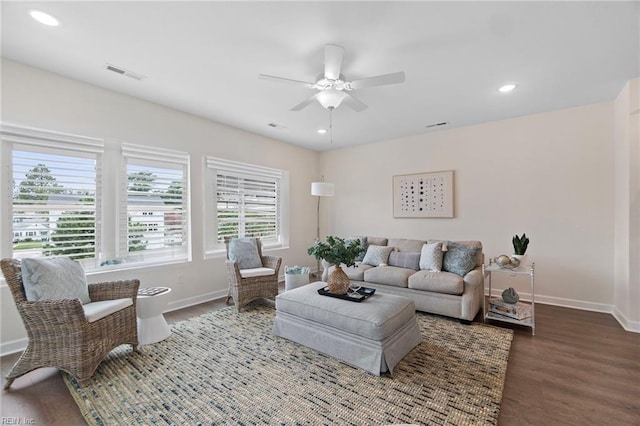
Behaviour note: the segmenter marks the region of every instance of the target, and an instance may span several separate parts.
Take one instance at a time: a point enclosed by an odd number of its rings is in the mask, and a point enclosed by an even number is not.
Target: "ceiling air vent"
[[[282,129],[280,130],[286,129],[286,126],[277,123],[271,122],[266,125],[268,126],[275,129]]]
[[[445,126],[449,123],[447,121],[443,121],[443,122],[428,124],[430,125],[426,125],[426,128],[433,128]]]
[[[116,66],[107,63],[105,66],[105,69],[128,77],[138,81],[146,79],[147,77],[142,75],[125,69],[121,67]]]

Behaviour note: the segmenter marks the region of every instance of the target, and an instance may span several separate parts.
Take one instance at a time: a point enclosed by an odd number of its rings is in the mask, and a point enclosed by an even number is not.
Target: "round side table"
[[[159,342],[167,338],[171,335],[170,329],[165,319],[162,314],[168,303],[171,289],[167,287],[167,290],[159,294],[153,295],[137,295],[137,325],[139,345],[146,345]]]

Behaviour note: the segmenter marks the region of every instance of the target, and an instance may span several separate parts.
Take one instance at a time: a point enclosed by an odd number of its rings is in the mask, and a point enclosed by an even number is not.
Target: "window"
[[[132,261],[143,261],[158,260],[170,258],[172,261],[187,260],[189,256],[188,208],[189,204],[187,185],[189,155],[183,152],[161,149],[129,144],[122,144],[122,154],[124,159],[121,192],[121,199],[126,202],[126,206],[120,209],[120,253]]]
[[[115,269],[151,263],[184,261],[190,258],[188,177],[189,173],[189,157],[187,153],[137,145],[106,142],[96,139],[4,124],[1,128],[0,169],[3,184],[0,191],[0,257],[50,257],[67,256],[77,260],[89,271],[107,267]]]
[[[3,252],[10,252],[14,258],[67,256],[91,264],[100,250],[98,228],[96,224],[100,222],[100,191],[102,142],[94,139],[4,125],[2,129],[3,154],[7,154],[8,176],[12,183],[10,192],[11,208],[3,211],[3,223],[10,222],[12,239],[8,248],[3,245]]]
[[[207,254],[213,254],[224,250],[224,237],[260,237],[265,247],[274,247],[286,245],[285,231],[283,233],[283,192],[283,188],[288,188],[288,175],[285,171],[215,158],[208,156],[206,160],[207,176],[207,223],[209,224],[207,232]]]

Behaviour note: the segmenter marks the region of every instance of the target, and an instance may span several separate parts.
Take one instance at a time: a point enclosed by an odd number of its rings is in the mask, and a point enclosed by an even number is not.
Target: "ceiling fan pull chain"
[[[329,108],[330,120],[330,127],[329,125],[330,131],[330,144],[333,144],[333,134],[332,117],[332,112],[334,108]]]

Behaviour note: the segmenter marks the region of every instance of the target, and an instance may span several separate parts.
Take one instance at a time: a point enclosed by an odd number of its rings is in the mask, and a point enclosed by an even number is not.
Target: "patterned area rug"
[[[382,425],[396,423],[467,425],[497,424],[512,335],[512,331],[480,324],[464,325],[454,320],[418,313],[418,321],[424,337],[423,343],[411,351],[394,370],[394,375],[374,376],[305,347],[272,335],[271,328],[275,312],[272,304],[256,303],[237,314],[233,308],[226,308],[172,325],[172,337],[159,343],[140,347],[139,353],[132,353],[129,346],[122,346],[111,352],[87,387],[81,388],[74,379],[64,373],[64,380],[89,425],[173,424],[178,425],[222,424],[296,424]]]

